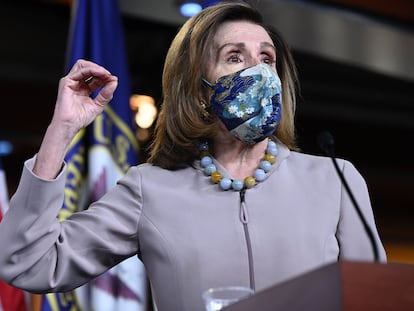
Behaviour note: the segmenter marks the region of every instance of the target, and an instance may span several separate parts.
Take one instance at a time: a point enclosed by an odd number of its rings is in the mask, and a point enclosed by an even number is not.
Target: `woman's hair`
[[[203,87],[202,82],[203,69],[215,35],[218,29],[224,22],[233,21],[247,21],[261,26],[268,32],[276,47],[276,68],[282,83],[282,118],[273,136],[291,149],[297,150],[295,135],[294,119],[298,84],[297,74],[292,55],[286,43],[279,33],[263,25],[262,16],[255,8],[245,2],[233,1],[231,2],[223,2],[206,8],[198,14],[187,20],[174,38],[166,56],[163,73],[163,100],[155,128],[154,138],[151,144],[148,162],[167,169],[176,169],[190,165],[198,157],[200,141],[210,141],[216,135],[218,127],[218,118],[211,114],[206,114],[205,108],[202,104],[200,96]]]

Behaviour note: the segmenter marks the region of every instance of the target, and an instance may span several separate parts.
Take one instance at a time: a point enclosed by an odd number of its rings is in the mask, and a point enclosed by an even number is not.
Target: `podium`
[[[252,296],[235,303],[222,309],[222,311],[250,311],[254,310],[271,311],[287,310],[292,311],[314,310],[321,311],[335,311],[339,310],[352,311],[410,310],[414,310],[414,265],[394,263],[378,263],[340,261],[322,267],[271,287],[257,292]]]

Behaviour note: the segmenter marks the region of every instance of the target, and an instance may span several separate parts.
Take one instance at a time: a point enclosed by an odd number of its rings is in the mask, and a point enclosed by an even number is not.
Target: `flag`
[[[0,311],[27,311],[26,303],[25,292],[22,290],[9,285],[4,282],[0,280]],[[9,200],[5,172],[2,165],[2,160],[0,156],[0,223],[2,220],[3,216],[6,212],[9,206]]]
[[[133,131],[133,116],[129,103],[131,94],[127,61],[122,22],[118,0],[101,1],[91,0],[74,1],[70,27],[66,62],[68,71],[78,59],[86,59],[103,66],[118,77],[118,86],[110,103],[91,125],[79,132],[72,142],[65,159],[67,163],[67,175],[64,204],[59,214],[59,220],[63,220],[73,213],[83,209],[86,205],[98,199],[115,184],[126,172],[129,167],[138,163],[138,144]],[[93,310],[106,311],[131,310],[138,311],[146,309],[146,300],[147,282],[144,267],[137,258],[133,257],[122,262],[107,272],[73,292],[45,295],[42,304],[44,311],[80,310],[85,311]]]

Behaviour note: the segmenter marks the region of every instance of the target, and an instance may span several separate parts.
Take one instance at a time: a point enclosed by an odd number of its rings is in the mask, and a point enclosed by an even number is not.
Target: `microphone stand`
[[[318,142],[320,147],[324,153],[330,157],[333,163],[337,173],[348,194],[357,213],[369,238],[371,245],[373,249],[375,263],[379,261],[378,247],[375,240],[373,232],[365,219],[357,202],[345,178],[340,169],[335,157],[334,146],[334,140],[332,135],[328,132],[321,132],[318,137]]]

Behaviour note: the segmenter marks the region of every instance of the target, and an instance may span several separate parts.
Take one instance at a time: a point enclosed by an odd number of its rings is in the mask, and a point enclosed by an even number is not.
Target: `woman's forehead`
[[[251,22],[245,21],[232,21],[230,22],[226,22],[219,26],[215,35],[214,36],[214,45],[220,46],[224,44],[235,43],[250,42],[248,41],[259,42],[267,42],[272,43],[272,39],[265,29],[260,25]]]

